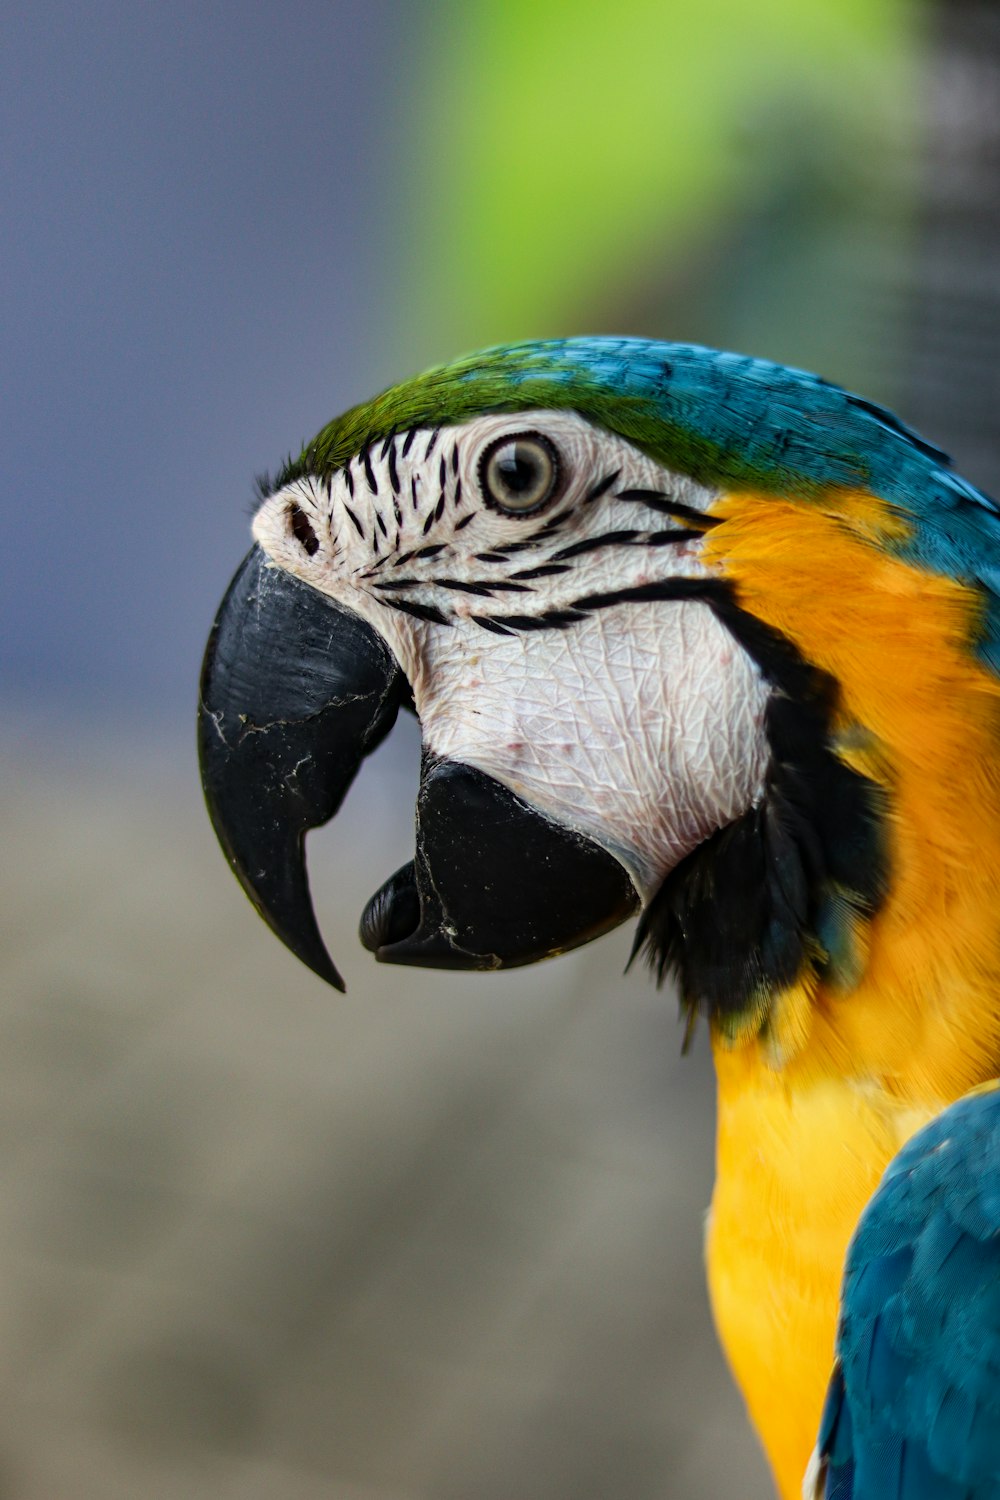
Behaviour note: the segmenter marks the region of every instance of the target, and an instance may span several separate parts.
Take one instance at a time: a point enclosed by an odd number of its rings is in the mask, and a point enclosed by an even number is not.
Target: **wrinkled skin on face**
[[[716,829],[738,817],[760,794],[768,752],[762,727],[767,691],[755,665],[699,593],[711,575],[701,556],[714,494],[574,412],[539,409],[481,416],[445,429],[419,427],[360,453],[329,477],[299,476],[264,499],[253,526],[265,567],[366,626],[388,659],[392,701],[411,700],[423,729],[424,769],[417,812],[417,858],[383,887],[366,914],[365,939],[381,959],[487,968],[523,962],[576,945],[621,920],[656,891],[665,874]],[[318,655],[340,655],[341,628],[320,611]],[[296,836],[331,815],[346,788],[306,815]],[[371,746],[353,736],[348,756],[356,764]],[[365,654],[354,637],[345,648],[355,663]],[[260,883],[233,862],[252,895]]]

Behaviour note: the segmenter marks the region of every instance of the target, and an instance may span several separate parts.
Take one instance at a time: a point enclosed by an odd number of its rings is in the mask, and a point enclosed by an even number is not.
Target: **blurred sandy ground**
[[[266,933],[224,868],[200,804],[191,751],[74,735],[59,742],[59,724],[22,721],[5,729],[3,800],[0,1223],[0,1496],[8,1500],[132,1500],[138,1496],[257,1500],[595,1500],[769,1495],[768,1480],[713,1339],[703,1286],[701,1237],[711,1178],[711,1075],[704,1041],[682,1060],[675,1002],[639,973],[622,980],[628,931],[552,964],[512,975],[463,977],[377,967],[358,945],[353,928],[367,894],[410,853],[417,739],[409,723],[365,771],[336,827],[314,838],[314,887],[330,945],[349,982],[346,998],[324,989]]]

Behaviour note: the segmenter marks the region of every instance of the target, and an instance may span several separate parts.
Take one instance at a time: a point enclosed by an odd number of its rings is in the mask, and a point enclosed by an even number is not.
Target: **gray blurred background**
[[[720,344],[814,368],[888,402],[952,451],[970,479],[1000,488],[1000,13],[985,0],[919,7],[904,0],[638,0],[569,7],[556,0],[291,0],[286,5],[51,3],[0,8],[4,549],[0,560],[3,944],[0,950],[0,1499],[579,1500],[769,1495],[769,1481],[714,1342],[702,1281],[701,1237],[712,1177],[712,1076],[704,1035],[682,1060],[674,997],[623,971],[629,932],[534,971],[473,978],[379,969],[357,945],[354,924],[369,893],[411,852],[418,735],[404,724],[362,774],[341,819],[311,841],[317,907],[350,993],[328,993],[264,932],[223,866],[201,807],[191,733],[199,657],[216,604],[246,545],[253,479],[340,409],[420,366],[492,340],[618,330]]]

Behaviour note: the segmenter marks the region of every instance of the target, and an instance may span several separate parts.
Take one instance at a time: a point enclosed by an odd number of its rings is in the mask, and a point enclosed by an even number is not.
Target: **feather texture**
[[[948,457],[887,411],[808,372],[702,347],[623,338],[591,337],[501,346],[433,369],[344,414],[324,428],[277,476],[276,488],[306,474],[324,478],[393,433],[423,426],[454,424],[488,411],[513,411],[533,408],[574,409],[632,442],[665,465],[719,489],[754,490],[815,500],[829,490],[864,491],[896,505],[914,524],[888,543],[910,562],[984,586],[986,613],[981,648],[992,664],[1000,666],[1000,519],[993,501],[951,471]]]
[[[891,1164],[859,1224],[846,1263],[835,1371],[818,1440],[827,1500],[996,1500],[1000,1493],[1000,1092],[992,1085],[952,1105],[910,1141]]]

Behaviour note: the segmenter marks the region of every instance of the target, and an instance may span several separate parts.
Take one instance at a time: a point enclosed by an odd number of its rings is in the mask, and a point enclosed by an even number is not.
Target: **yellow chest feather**
[[[922,572],[865,541],[897,531],[900,524],[868,497],[831,497],[827,506],[730,495],[716,507],[721,524],[709,539],[721,571],[733,580],[743,605],[786,635],[806,657],[838,680],[843,759],[887,789],[890,883],[887,897],[872,921],[857,923],[864,971],[848,994],[809,979],[772,1002],[765,1033],[715,1038],[719,1104],[717,1176],[708,1234],[709,1283],[719,1333],[784,1497],[798,1497],[832,1366],[840,1283],[847,1243],[886,1166],[905,1140],[940,1109],[1000,1068],[1000,687],[974,655],[978,604],[959,583]],[[829,578],[839,579],[835,608],[830,605]]]
[[[799,1496],[832,1365],[840,1280],[848,1240],[888,1161],[913,1131],[933,1114],[866,1094],[840,1080],[827,1079],[797,1091],[771,1069],[754,1067],[740,1053],[719,1053],[718,1173],[709,1223],[707,1247],[710,1293],[719,1335],[784,1497]]]

